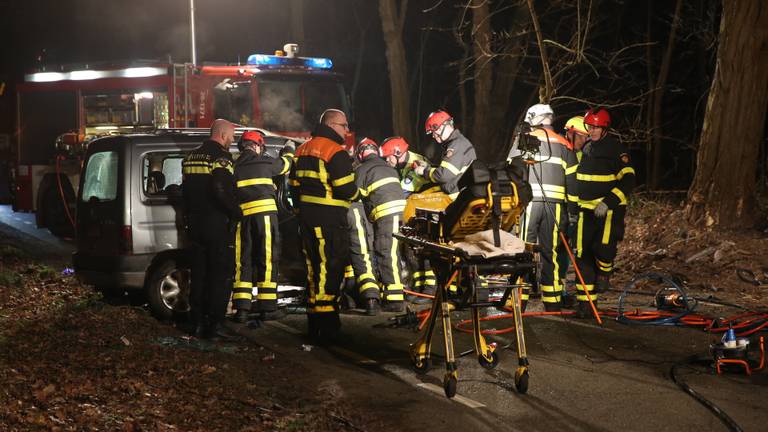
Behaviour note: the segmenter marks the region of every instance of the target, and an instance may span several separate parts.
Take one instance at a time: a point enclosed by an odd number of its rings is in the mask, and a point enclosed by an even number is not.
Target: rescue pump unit
[[[209,127],[215,118],[224,118],[244,127],[257,127],[288,136],[300,138],[307,137],[323,110],[332,107],[350,112],[340,75],[332,71],[332,61],[326,58],[297,57],[298,45],[288,44],[274,55],[252,54],[244,65],[200,65],[163,63],[154,61],[110,62],[64,66],[28,74],[17,90],[18,132],[16,164],[12,174],[13,188],[13,207],[15,211],[36,211],[38,227],[48,227],[55,235],[72,236],[75,202],[82,155],[90,140],[101,136],[145,131],[163,128]]]

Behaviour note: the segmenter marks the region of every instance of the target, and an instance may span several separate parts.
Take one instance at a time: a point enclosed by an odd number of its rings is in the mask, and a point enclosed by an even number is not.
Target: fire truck
[[[330,58],[297,57],[298,45],[289,44],[273,55],[252,54],[244,65],[207,65],[179,64],[144,61],[63,66],[54,71],[40,71],[25,75],[25,82],[17,86],[18,135],[15,170],[11,173],[13,211],[36,211],[37,226],[46,227],[57,236],[73,236],[75,202],[82,155],[91,139],[107,135],[142,132],[165,128],[208,128],[216,118],[224,118],[244,127],[259,127],[290,137],[307,138],[323,110],[332,107],[350,112],[340,74],[333,71]],[[347,136],[348,144],[354,142],[354,136]]]

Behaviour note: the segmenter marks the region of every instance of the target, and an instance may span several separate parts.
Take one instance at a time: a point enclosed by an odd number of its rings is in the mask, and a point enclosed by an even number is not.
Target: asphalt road
[[[458,359],[459,376],[458,395],[450,401],[443,395],[442,380],[444,372],[442,331],[438,325],[434,339],[433,369],[424,376],[412,372],[407,347],[419,336],[413,329],[390,327],[392,314],[369,317],[349,312],[342,316],[344,341],[337,346],[323,347],[310,346],[304,336],[306,318],[302,315],[292,315],[256,329],[230,324],[237,331],[253,342],[277,352],[275,361],[285,358],[305,364],[313,375],[304,378],[330,394],[369,400],[373,409],[397,426],[394,430],[539,431],[723,431],[729,430],[713,413],[681,390],[670,378],[670,368],[679,363],[677,377],[727,413],[744,431],[765,431],[768,420],[768,373],[715,375],[706,367],[684,365],[691,356],[707,356],[713,336],[692,328],[627,326],[607,319],[601,327],[590,321],[560,318],[526,317],[525,329],[530,367],[530,380],[527,394],[519,394],[514,387],[514,374],[517,363],[513,333],[489,337],[489,341],[498,343],[501,362],[494,370],[486,370],[480,366],[474,353]],[[34,226],[34,214],[12,213],[8,206],[0,206],[0,231],[17,238],[19,247],[45,254],[66,263],[74,248],[71,242],[59,240]],[[456,352],[469,351],[473,345],[470,335],[454,331]],[[509,319],[484,322],[484,328],[501,328],[511,325]],[[716,316],[728,316],[736,311],[722,308],[707,311]],[[453,321],[466,318],[466,313],[454,312]]]
[[[350,392],[360,388],[362,382],[379,402],[391,404],[393,415],[403,417],[402,430],[423,430],[426,426],[439,430],[614,431],[728,431],[727,427],[712,413],[678,387],[670,378],[670,369],[679,362],[677,377],[722,409],[745,431],[765,431],[768,420],[768,373],[715,375],[705,367],[683,365],[692,355],[707,355],[712,336],[697,330],[684,328],[627,326],[610,320],[598,327],[594,322],[560,318],[526,317],[525,327],[530,368],[529,391],[523,395],[515,392],[513,381],[518,358],[513,348],[501,349],[501,361],[495,370],[486,370],[480,366],[474,353],[458,360],[459,376],[458,397],[448,402],[442,391],[444,368],[441,329],[437,330],[434,341],[435,355],[432,371],[425,375],[418,375],[411,370],[407,348],[419,336],[411,329],[387,327],[391,314],[371,318],[355,314],[346,314],[342,317],[345,340],[337,346],[303,351],[305,318],[296,314],[256,330],[232,325],[255,342],[274,347],[293,360],[317,364],[327,372],[323,376]],[[470,350],[473,345],[470,335],[454,332],[456,352]],[[489,338],[501,347],[514,346],[514,333]],[[507,320],[496,320],[484,327],[502,328],[512,323]],[[456,312],[455,319],[465,318],[467,314]]]

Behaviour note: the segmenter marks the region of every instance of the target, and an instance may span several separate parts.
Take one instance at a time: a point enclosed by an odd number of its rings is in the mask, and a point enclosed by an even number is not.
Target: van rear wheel
[[[190,275],[189,269],[179,266],[175,260],[167,260],[154,267],[150,274],[146,289],[151,311],[158,319],[165,320],[170,320],[177,314],[181,314],[189,311]]]

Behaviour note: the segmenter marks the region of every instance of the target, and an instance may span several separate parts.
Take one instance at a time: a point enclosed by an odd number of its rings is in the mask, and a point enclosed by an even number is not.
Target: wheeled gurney
[[[443,383],[446,396],[450,398],[456,394],[458,378],[450,316],[451,306],[447,300],[451,283],[458,286],[462,296],[454,303],[457,309],[469,308],[472,315],[474,347],[480,364],[486,368],[493,368],[500,362],[495,344],[488,344],[480,330],[480,308],[512,306],[515,323],[518,365],[515,375],[515,386],[520,393],[526,393],[528,385],[528,364],[519,295],[519,280],[534,273],[535,266],[531,244],[522,252],[486,258],[482,255],[471,255],[465,250],[452,245],[471,234],[492,229],[495,246],[501,246],[501,231],[509,231],[517,221],[531,197],[531,186],[522,179],[520,167],[506,164],[488,166],[476,160],[460,180],[459,186],[463,188],[457,199],[443,210],[432,208],[420,208],[419,197],[409,199],[405,214],[407,222],[395,236],[422,258],[428,258],[436,274],[438,286],[425,329],[417,341],[410,346],[410,354],[415,370],[419,373],[426,373],[431,367],[431,344],[438,316],[442,321],[445,348],[446,370]],[[503,275],[508,283],[495,286],[504,290],[502,297],[494,302],[481,297],[482,277],[487,275]],[[436,202],[433,196],[428,202]]]

